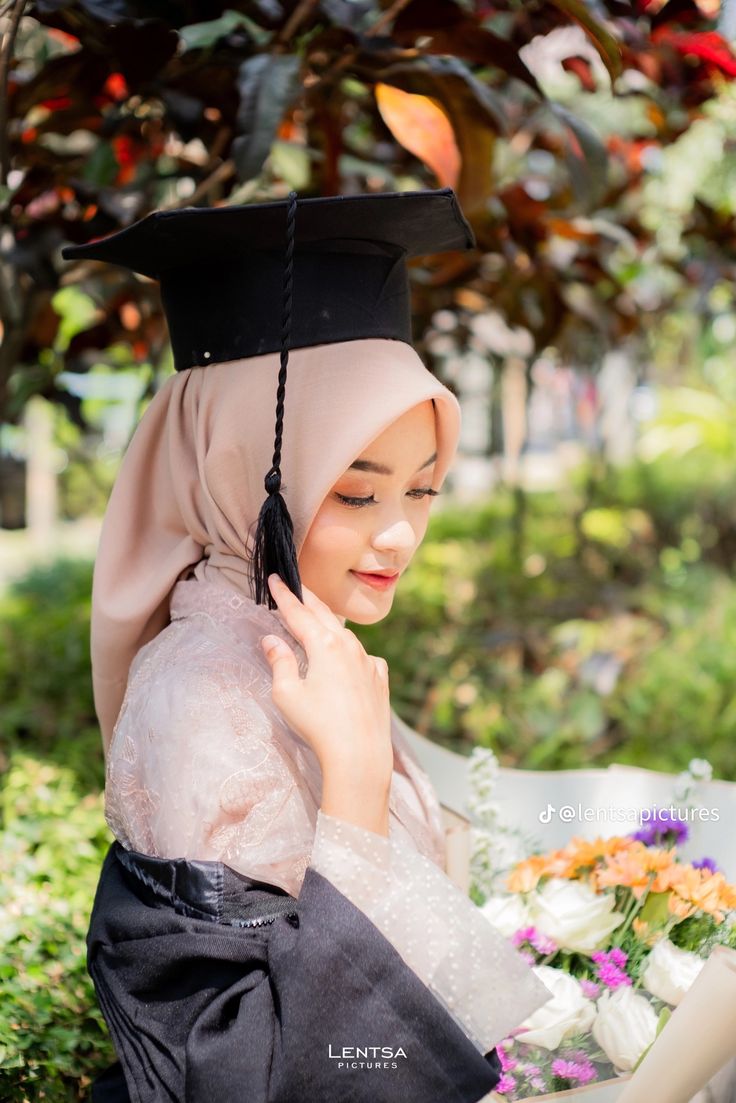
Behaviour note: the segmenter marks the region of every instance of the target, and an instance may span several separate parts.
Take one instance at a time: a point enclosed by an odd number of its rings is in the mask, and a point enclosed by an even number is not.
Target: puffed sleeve
[[[276,730],[262,698],[267,686],[256,670],[215,651],[207,661],[195,651],[178,656],[167,666],[165,649],[159,648],[141,668],[141,680],[132,682],[117,723],[107,762],[104,815],[114,835],[126,848],[153,855],[220,861],[254,878],[266,880],[293,894],[298,893],[313,842],[316,799],[310,793],[310,771],[317,773],[311,787],[320,783],[318,767],[283,729]]]

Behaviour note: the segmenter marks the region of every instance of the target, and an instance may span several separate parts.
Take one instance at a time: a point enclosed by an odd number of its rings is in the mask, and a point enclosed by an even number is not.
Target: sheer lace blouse
[[[322,813],[320,764],[310,746],[287,725],[270,697],[271,670],[259,644],[263,634],[276,634],[287,641],[297,656],[301,675],[308,669],[304,650],[275,612],[220,583],[190,579],[176,583],[171,600],[171,623],[136,654],[106,760],[105,819],[122,846],[156,856],[220,861],[243,874],[275,884],[297,897],[308,865],[314,867],[369,917],[484,1053],[551,996],[520,955],[444,873],[445,849],[440,808],[432,785],[393,719],[394,770],[390,789],[388,838]]]

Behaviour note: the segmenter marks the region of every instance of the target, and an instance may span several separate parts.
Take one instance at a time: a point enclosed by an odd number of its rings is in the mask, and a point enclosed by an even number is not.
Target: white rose
[[[531,925],[528,907],[521,896],[517,894],[505,894],[507,895],[490,896],[480,908],[482,913],[504,936],[509,937],[514,934],[517,930]]]
[[[589,953],[605,945],[611,932],[624,921],[624,914],[613,911],[615,900],[612,894],[603,893],[599,894],[585,882],[552,877],[538,890],[531,894],[529,901],[531,921],[541,932],[554,940],[560,948]]]
[[[552,998],[531,1014],[521,1025],[525,1031],[518,1034],[518,1040],[526,1044],[538,1045],[550,1050],[556,1049],[564,1038],[589,1029],[596,1016],[595,1004],[585,996],[577,979],[567,973],[547,965],[538,965],[531,968],[552,994]]]
[[[677,947],[668,939],[664,938],[657,942],[652,950],[644,960],[644,968],[641,975],[643,985],[651,994],[674,1006],[678,1005],[706,962],[696,954]]]
[[[642,1052],[655,1040],[658,1018],[648,999],[637,993],[629,986],[622,986],[613,991],[606,991],[597,1002],[597,1014],[592,1029],[593,1036],[613,1064],[618,1075],[631,1070]]]

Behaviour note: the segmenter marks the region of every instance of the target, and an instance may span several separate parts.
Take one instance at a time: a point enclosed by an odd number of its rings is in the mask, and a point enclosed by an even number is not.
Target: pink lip
[[[398,573],[392,576],[381,576],[381,575],[351,571],[358,579],[373,587],[380,590],[387,590],[397,582],[399,575]]]

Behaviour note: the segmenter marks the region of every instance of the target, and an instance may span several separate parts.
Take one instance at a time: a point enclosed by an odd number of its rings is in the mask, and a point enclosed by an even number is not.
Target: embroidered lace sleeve
[[[434,864],[397,836],[387,838],[319,811],[311,864],[371,920],[411,968],[432,991],[482,1053],[486,1053],[552,995],[507,938],[489,923],[474,903]]]
[[[178,857],[220,861],[251,877],[275,884],[297,896],[304,876],[314,835],[315,802],[310,794],[310,762],[301,760],[301,750],[294,745],[290,755],[283,732],[276,732],[255,684],[245,688],[241,664],[219,661],[216,669],[195,661],[167,672],[158,654],[149,680],[141,669],[141,682],[131,688],[118,721],[108,760],[105,796],[105,816],[114,835],[128,848],[161,857]]]

